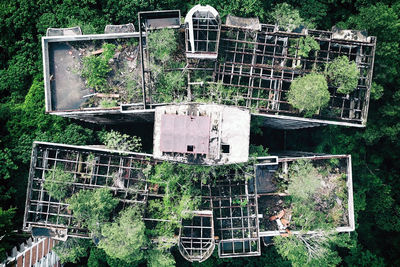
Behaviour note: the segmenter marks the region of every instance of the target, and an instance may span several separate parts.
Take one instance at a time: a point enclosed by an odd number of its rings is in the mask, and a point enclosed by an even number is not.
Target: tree
[[[321,185],[322,178],[319,174],[317,170],[312,164],[310,160],[300,160],[295,162],[290,166],[289,173],[289,180],[288,191],[291,196],[297,200],[304,200],[312,196]]]
[[[15,208],[11,208],[6,210],[4,210],[0,206],[0,258],[0,262],[2,262],[6,257],[6,252],[13,247],[13,240],[8,240],[7,236],[9,235],[15,226],[13,219],[15,214]]]
[[[291,105],[296,108],[301,112],[306,110],[306,116],[310,116],[317,112],[322,108],[328,105],[329,100],[330,96],[327,83],[324,75],[316,73],[311,73],[301,77],[297,78],[291,83],[289,92],[288,93],[288,100]]]
[[[109,64],[109,60],[114,56],[116,45],[108,43],[104,43],[102,46],[103,52],[101,56],[91,55],[87,56],[83,58],[83,64],[81,72],[82,77],[86,78],[88,86],[95,89],[96,91],[105,93],[109,92],[110,88],[108,85],[107,78],[108,73],[112,70]]]
[[[173,256],[168,251],[154,250],[149,250],[146,256],[148,264],[149,267],[171,267],[175,266],[175,260]]]
[[[282,29],[290,32],[297,28],[302,24],[304,23],[303,19],[300,16],[299,11],[293,8],[293,7],[286,3],[281,3],[283,4],[277,4],[274,9],[272,13],[272,16],[277,25]]]
[[[313,51],[318,51],[320,50],[320,46],[318,42],[311,36],[306,35],[308,36],[304,37],[300,37],[298,45],[298,56],[300,56],[306,58],[308,57],[310,52]]]
[[[103,236],[99,243],[99,248],[103,249],[108,256],[122,260],[128,263],[133,263],[141,261],[144,257],[143,247],[147,244],[148,241],[145,232],[146,228],[139,210],[137,207],[129,207],[120,213],[119,217],[112,224],[107,224],[103,227],[101,232]]]
[[[319,233],[312,235],[290,235],[287,237],[278,236],[274,237],[274,243],[279,254],[283,257],[291,261],[293,267],[302,266],[335,266],[340,263],[341,259],[338,254],[331,246],[337,243],[341,243],[335,235],[331,235],[324,233]]]
[[[57,255],[60,259],[61,263],[65,263],[69,262],[74,263],[78,263],[80,259],[81,258],[87,256],[89,247],[91,246],[91,240],[79,238],[73,238],[69,237],[65,242],[61,242],[57,244],[58,245],[54,247],[54,250]]]
[[[331,62],[327,64],[327,69],[326,74],[328,78],[334,86],[338,87],[337,92],[344,94],[348,94],[352,92],[357,87],[358,83],[359,75],[359,71],[357,65],[354,61],[349,61],[348,56],[339,56]]]
[[[45,176],[45,180],[43,184],[45,190],[47,190],[49,195],[55,199],[61,201],[69,194],[70,183],[74,182],[74,178],[72,174],[67,172],[61,168],[57,166],[54,170],[48,171],[47,171]]]
[[[100,233],[101,225],[108,221],[109,221],[109,216],[119,202],[118,199],[113,199],[111,192],[106,188],[99,188],[101,189],[89,190],[82,190],[76,193],[69,199],[66,201],[69,205],[68,209],[72,210],[74,218],[82,227],[86,227],[94,234]]]
[[[112,130],[110,132],[106,132],[104,131],[99,133],[99,136],[102,143],[109,149],[123,151],[133,151],[140,152],[142,146],[140,137],[132,136],[126,134],[122,134],[119,132]]]

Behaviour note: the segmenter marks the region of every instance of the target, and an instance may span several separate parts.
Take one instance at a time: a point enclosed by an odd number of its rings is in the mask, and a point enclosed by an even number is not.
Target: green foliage
[[[371,87],[370,91],[370,95],[372,99],[377,100],[381,98],[383,96],[384,92],[384,87],[381,85],[374,82],[373,81]]]
[[[13,162],[11,153],[10,149],[6,148],[3,150],[4,149],[0,149],[0,162],[2,162],[1,166],[0,167],[0,177],[2,177],[4,179],[8,179],[12,176],[10,176],[10,172],[17,169],[17,165]]]
[[[0,207],[0,237],[2,242],[0,244],[0,259],[1,263],[6,257],[6,255],[13,246],[12,244],[8,242],[7,237],[11,232],[15,226],[14,221],[15,212],[15,208],[12,208],[4,210],[4,209]]]
[[[257,17],[261,20],[266,17],[267,13],[265,7],[265,1],[257,0],[201,0],[196,2],[203,5],[208,4],[215,8],[219,13],[222,19],[223,18],[230,14],[243,17]]]
[[[6,107],[9,113],[10,118],[6,124],[6,128],[9,134],[9,139],[8,144],[13,159],[26,164],[30,161],[31,148],[34,140],[42,141],[68,143],[69,144],[86,144],[93,141],[93,130],[74,123],[67,119],[51,115],[45,113],[45,106],[43,78],[39,76],[35,78],[27,94],[23,103],[19,104],[10,102]]]
[[[310,160],[299,160],[290,165],[289,174],[289,179],[288,191],[291,196],[297,200],[304,200],[308,198],[315,193],[318,188],[321,187],[322,178],[319,174],[317,169],[313,166]]]
[[[400,43],[398,41],[400,38],[400,26],[399,5],[397,0],[397,4],[389,5],[382,1],[380,2],[373,2],[366,5],[361,5],[359,9],[359,13],[352,14],[344,26],[352,29],[367,30],[369,34],[377,37],[377,43],[375,56],[374,73],[374,81],[380,84],[396,83],[395,80],[398,80],[399,71],[398,67],[399,61],[399,57],[397,53],[393,54],[393,51],[399,51],[400,47]],[[390,86],[384,88],[390,91]]]
[[[103,108],[108,108],[117,107],[118,105],[117,101],[115,100],[104,99],[100,101],[100,106]]]
[[[109,149],[121,151],[134,151],[138,152],[141,151],[142,146],[140,137],[132,136],[126,134],[122,134],[116,131],[112,130],[110,132],[106,132],[104,131],[99,133],[99,137],[102,143]]]
[[[91,246],[91,240],[78,238],[73,238],[69,237],[65,242],[61,242],[57,244],[58,245],[54,247],[54,250],[58,257],[59,257],[62,264],[69,262],[72,263],[78,263],[80,259],[80,258],[85,257],[87,256],[89,247]]]
[[[177,45],[178,43],[176,37],[175,31],[172,29],[165,28],[160,30],[155,30],[149,33],[147,37],[147,48],[152,59],[157,62],[161,62],[163,65],[170,61],[173,55],[177,49]]]
[[[146,255],[149,267],[171,267],[175,266],[175,260],[173,256],[167,251],[167,252],[159,250],[149,250]]]
[[[234,96],[235,89],[229,86],[223,85],[222,81],[217,83],[215,83],[208,86],[208,91],[209,101],[214,103],[225,104],[232,104],[233,101],[238,100],[239,100],[235,94]]]
[[[156,93],[154,97],[156,98],[158,102],[168,103],[173,101],[177,96],[182,95],[185,84],[185,77],[183,73],[175,71],[173,72],[166,72],[158,75],[158,79],[156,83]]]
[[[178,48],[178,42],[176,30],[164,28],[166,29],[156,30],[149,32],[147,39],[147,47],[151,60],[150,68],[152,72],[154,81],[154,100],[159,103],[171,102],[178,96],[182,95],[185,85],[186,78],[183,71],[175,71],[167,70],[182,67],[178,65],[180,62],[174,57]]]
[[[114,209],[118,203],[118,200],[113,198],[109,190],[105,188],[99,188],[101,189],[89,190],[82,190],[76,193],[69,199],[66,201],[69,205],[68,209],[73,211],[73,215],[75,220],[83,227],[87,227],[91,232],[95,234],[100,232],[100,228],[102,224],[108,221],[110,214]]]
[[[350,62],[347,56],[342,56],[335,58],[332,62],[328,63],[327,68],[326,74],[328,78],[334,86],[338,87],[337,92],[345,94],[351,93],[357,87],[358,83],[359,75],[359,71],[357,67],[357,64],[353,61]]]
[[[300,2],[291,0],[286,2],[296,7],[301,17],[315,21],[320,29],[329,29],[340,21],[344,28],[351,29],[367,30],[369,35],[377,36],[377,42],[373,81],[383,87],[371,87],[371,99],[376,98],[384,93],[379,102],[371,101],[367,127],[363,131],[341,127],[326,127],[309,131],[297,131],[295,141],[298,149],[303,149],[312,142],[308,150],[333,153],[347,153],[352,155],[354,183],[355,214],[358,222],[357,228],[359,248],[357,252],[341,250],[340,255],[346,258],[347,265],[383,266],[383,256],[387,265],[399,266],[399,239],[397,234],[399,227],[399,197],[398,168],[400,129],[399,125],[400,117],[399,70],[400,8],[398,1],[323,1],[305,0]],[[0,55],[0,80],[1,102],[0,106],[1,136],[1,151],[7,154],[3,174],[11,177],[1,185],[1,200],[6,194],[12,197],[13,203],[19,203],[18,211],[22,214],[26,190],[20,178],[29,168],[28,164],[33,140],[37,140],[77,144],[91,144],[97,142],[91,126],[44,113],[44,94],[42,77],[34,78],[42,69],[40,39],[48,27],[71,27],[70,20],[76,20],[79,25],[88,24],[98,32],[102,32],[107,23],[119,24],[137,21],[137,12],[143,10],[180,9],[184,15],[192,3],[179,1],[122,1],[108,0],[97,2],[91,0],[77,1],[27,1],[3,1],[0,10]],[[273,6],[271,1],[249,0],[244,1],[234,0],[200,0],[200,4],[209,4],[216,8],[222,17],[231,14],[243,17],[258,17],[264,22]],[[253,257],[229,259],[219,259],[212,257],[203,264],[210,266],[222,265],[251,266],[281,266],[287,264],[275,251],[276,246],[269,246],[260,257]],[[109,266],[131,266],[120,261],[107,259]],[[23,185],[14,190],[11,185]],[[1,201],[2,205],[9,205],[9,201]],[[29,101],[25,101],[28,90]],[[16,216],[17,221],[23,216]],[[83,26],[83,32],[88,33]]]
[[[163,187],[165,192],[162,203],[155,201],[151,203],[151,208],[158,213],[161,217],[169,220],[175,224],[178,224],[182,218],[189,218],[192,216],[191,211],[196,210],[199,205],[197,195],[200,193],[196,191],[193,183],[202,181],[202,180],[207,178],[208,167],[199,166],[194,168],[190,165],[170,163],[168,162],[163,162],[162,164],[158,164],[155,168],[154,174],[149,177],[151,182],[159,185]]]
[[[386,265],[383,258],[379,257],[370,251],[368,250],[364,250],[359,246],[358,246],[351,249],[351,256],[347,256],[345,259],[346,264],[349,266],[368,266],[375,267],[386,266]]]
[[[261,145],[255,146],[257,145],[250,144],[249,151],[249,155],[252,157],[256,157],[269,156],[268,149],[269,148],[265,148]]]
[[[108,256],[122,260],[128,263],[133,263],[141,261],[144,257],[144,253],[142,249],[148,242],[145,232],[146,228],[141,215],[137,207],[130,207],[121,212],[118,218],[113,223],[104,225],[101,232],[103,237],[99,243],[99,248],[103,249]]]
[[[45,180],[43,184],[44,189],[47,190],[49,195],[53,198],[59,201],[63,201],[63,199],[69,194],[70,182],[71,184],[74,180],[73,174],[67,172],[60,167],[56,167],[54,170],[46,172]]]
[[[332,237],[327,234],[318,234],[311,236],[291,235],[287,237],[278,236],[274,237],[274,242],[279,254],[283,257],[291,261],[292,266],[335,266],[340,263],[341,259],[336,251],[332,250],[330,246],[335,242],[334,237]]]
[[[313,51],[318,51],[320,50],[320,46],[318,42],[311,36],[308,36],[308,35],[304,38],[305,37],[300,37],[298,45],[298,55],[302,57],[307,58],[308,57],[310,52]]]
[[[293,8],[293,7],[286,3],[281,3],[283,4],[277,4],[274,9],[272,13],[272,16],[276,24],[282,29],[290,32],[298,27],[305,22],[303,20],[300,16],[300,15],[299,11]]]
[[[109,92],[109,88],[107,80],[107,76],[111,69],[109,65],[109,61],[113,56],[115,52],[116,46],[113,44],[108,43],[104,43],[102,46],[103,52],[101,56],[93,55],[86,56],[83,60],[83,64],[81,72],[82,77],[86,78],[88,86],[95,89],[98,92],[105,92],[103,93]]]
[[[90,251],[90,252],[87,264],[88,267],[101,267],[106,265],[107,264],[106,259],[107,259],[107,255],[103,250],[96,247],[93,247]]]
[[[318,111],[322,108],[328,105],[329,100],[330,96],[327,83],[325,77],[321,74],[314,73],[310,73],[302,77],[297,78],[291,83],[289,92],[288,93],[288,100],[291,105],[296,108],[301,112],[306,110],[306,116],[310,116]]]

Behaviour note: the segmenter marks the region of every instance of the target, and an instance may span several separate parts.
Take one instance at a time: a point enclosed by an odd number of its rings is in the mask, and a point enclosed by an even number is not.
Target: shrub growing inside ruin
[[[288,93],[288,101],[293,107],[297,108],[301,112],[305,111],[307,116],[311,116],[317,112],[328,104],[330,98],[330,94],[328,90],[328,86],[324,75],[316,73],[311,73],[304,76],[295,79],[290,86],[290,89]]]
[[[142,249],[148,242],[147,238],[145,234],[146,227],[143,221],[138,207],[129,207],[122,211],[117,219],[112,223],[106,224],[101,231],[103,237],[99,243],[99,248],[102,248],[108,256],[117,258],[128,263],[133,263],[142,260],[144,256],[144,252]]]
[[[142,146],[140,137],[132,136],[126,134],[122,134],[119,132],[112,130],[109,132],[100,132],[99,137],[102,143],[109,149],[123,151],[134,151],[138,152],[141,151]]]
[[[348,57],[344,56],[340,56],[335,58],[332,62],[328,63],[326,72],[327,76],[330,81],[334,86],[338,87],[337,92],[344,94],[348,94],[352,92],[357,87],[358,83],[359,75],[359,71],[357,65],[354,61],[349,61]]]
[[[58,167],[53,170],[46,172],[44,184],[43,183],[44,188],[52,198],[61,201],[68,195],[69,191],[70,183],[72,183],[74,179],[73,174],[67,172],[61,168]]]
[[[109,65],[109,61],[113,56],[115,52],[115,48],[116,48],[114,44],[104,43],[102,46],[103,51],[101,55],[90,55],[83,58],[82,77],[86,78],[87,84],[90,88],[94,88],[97,92],[104,92],[104,93],[109,91],[109,87],[107,81],[107,76],[111,69]]]
[[[87,227],[92,233],[96,234],[100,232],[100,226],[109,220],[109,216],[118,203],[118,199],[113,198],[111,192],[106,188],[99,188],[101,189],[89,190],[82,190],[76,193],[67,201],[69,205],[68,209],[73,211],[73,215],[75,220],[83,227]]]

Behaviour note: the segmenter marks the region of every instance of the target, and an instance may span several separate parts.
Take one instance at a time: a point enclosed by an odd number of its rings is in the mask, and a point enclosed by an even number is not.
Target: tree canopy
[[[311,73],[298,78],[297,78],[291,83],[287,98],[289,103],[294,107],[300,110],[300,112],[305,111],[307,116],[311,116],[313,114],[317,112],[328,104],[330,97],[326,80],[324,75],[316,73]]]

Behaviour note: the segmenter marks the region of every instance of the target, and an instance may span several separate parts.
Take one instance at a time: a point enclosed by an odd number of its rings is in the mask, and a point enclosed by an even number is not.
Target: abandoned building
[[[282,129],[295,129],[330,124],[358,127],[365,127],[367,120],[376,42],[376,38],[359,31],[333,29],[329,31],[314,30],[301,28],[288,32],[274,25],[260,23],[257,18],[240,18],[228,14],[224,24],[216,9],[210,6],[197,5],[188,12],[182,25],[180,10],[139,12],[139,26],[137,30],[133,25],[107,25],[104,34],[82,35],[80,28],[62,29],[49,29],[46,36],[42,38],[46,107],[48,113],[97,123],[116,124],[122,121],[154,121],[155,107],[179,103],[204,103],[229,105],[249,109],[252,115],[264,118],[264,126]],[[358,84],[350,94],[339,93],[337,86],[329,84],[330,99],[328,106],[307,117],[288,103],[288,92],[292,81],[316,69],[323,70],[326,64],[343,55],[356,63],[359,74]],[[172,48],[170,55],[159,55],[155,46],[157,34],[170,34]],[[108,64],[102,80],[92,79],[87,69],[95,58]],[[303,54],[300,43],[306,37],[315,41],[319,49]],[[173,86],[165,83],[174,80]]]
[[[284,152],[278,156],[260,157],[245,170],[238,169],[234,172],[224,172],[224,176],[219,176],[197,185],[201,193],[201,202],[198,210],[191,211],[193,215],[191,219],[182,220],[178,235],[174,241],[183,257],[189,261],[204,261],[209,257],[217,245],[219,257],[257,256],[261,254],[261,242],[268,242],[266,238],[291,232],[295,234],[300,230],[291,219],[292,209],[291,204],[284,199],[289,193],[278,185],[286,179],[291,179],[290,165],[307,158],[311,163],[327,173],[320,185],[321,194],[328,198],[327,189],[334,197],[335,209],[341,211],[336,219],[335,227],[337,232],[347,232],[354,231],[354,217],[351,160],[350,155],[328,155],[298,152]],[[120,201],[119,209],[132,205],[141,205],[145,210],[150,200],[163,198],[162,186],[156,186],[147,179],[144,169],[162,163],[149,154],[110,150],[91,146],[78,146],[41,142],[35,142],[33,146],[24,220],[24,230],[31,232],[35,236],[47,236],[59,240],[65,240],[69,237],[87,238],[89,232],[76,222],[65,200],[58,200],[50,196],[43,184],[57,168],[71,175],[73,181],[68,184],[68,194],[84,190],[93,190],[99,188],[108,188],[114,197]],[[143,217],[147,227],[151,227],[159,219],[148,217]],[[328,207],[322,214],[331,212]],[[332,168],[332,160],[336,162]]]
[[[148,229],[153,229],[161,220],[152,216],[149,206],[150,201],[163,199],[166,194],[163,187],[149,178],[149,171],[165,163],[208,168],[223,168],[221,172],[211,172],[207,179],[193,182],[200,204],[196,210],[190,210],[191,218],[182,218],[174,234],[174,243],[183,257],[190,262],[204,262],[217,248],[219,257],[260,256],[262,243],[268,245],[272,236],[301,233],[301,228],[293,217],[296,202],[288,199],[295,194],[289,185],[298,178],[293,170],[301,163],[310,167],[317,197],[309,200],[337,232],[350,232],[355,230],[353,199],[351,156],[285,151],[265,157],[253,157],[249,156],[251,116],[261,118],[264,126],[280,129],[296,129],[330,124],[358,127],[366,127],[376,42],[376,38],[359,31],[333,29],[329,31],[312,30],[302,27],[289,31],[274,25],[260,23],[259,18],[242,18],[229,15],[223,20],[214,7],[195,5],[181,21],[180,10],[138,12],[138,29],[133,24],[107,25],[103,34],[84,35],[79,27],[58,29],[49,28],[42,40],[46,109],[47,113],[94,123],[116,125],[126,122],[143,122],[154,123],[152,154],[112,150],[99,146],[84,146],[39,142],[33,144],[24,220],[24,230],[37,237],[45,236],[64,241],[69,237],[87,238],[91,232],[76,221],[65,198],[79,191],[107,188],[119,202],[115,215],[126,207],[134,205],[143,208],[143,221]],[[338,85],[328,84],[329,104],[308,117],[288,102],[289,88],[295,79],[324,68],[339,56],[355,63],[359,75],[357,86],[349,93],[338,92]],[[51,195],[45,185],[57,171],[68,175],[72,180],[65,184],[65,196],[58,199]],[[311,38],[319,48],[305,53],[300,49],[305,38]],[[320,228],[312,228],[306,233],[311,234]]]

